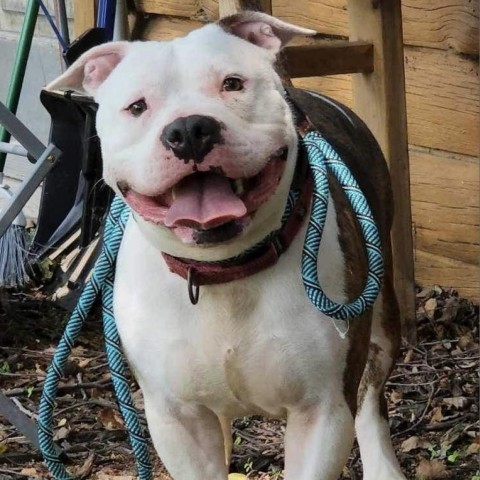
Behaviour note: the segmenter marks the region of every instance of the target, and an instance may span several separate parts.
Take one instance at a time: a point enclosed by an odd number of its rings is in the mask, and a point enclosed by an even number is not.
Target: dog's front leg
[[[227,470],[225,462],[224,441],[221,426],[217,416],[210,410],[202,406],[182,404],[173,404],[167,401],[159,402],[157,397],[153,398],[145,393],[145,409],[149,430],[156,449],[164,465],[175,480],[227,480]]]
[[[346,462],[353,443],[354,433],[354,418],[341,392],[333,394],[329,399],[322,399],[319,403],[304,409],[291,411],[288,415],[285,443],[285,480],[337,480]]]

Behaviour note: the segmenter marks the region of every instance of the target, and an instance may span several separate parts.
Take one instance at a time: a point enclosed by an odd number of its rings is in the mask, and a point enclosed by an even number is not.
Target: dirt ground
[[[478,321],[478,307],[460,298],[451,290],[434,287],[417,291],[418,344],[414,346],[404,345],[396,367],[387,385],[392,435],[397,454],[408,479],[427,480],[441,479],[464,480],[480,480],[479,452],[480,446],[478,387],[479,334]],[[129,480],[135,478],[134,464],[122,421],[118,413],[106,365],[100,319],[96,314],[88,322],[70,359],[66,376],[61,385],[55,413],[55,439],[69,457],[69,470],[80,478],[104,480]],[[21,293],[3,292],[0,309],[0,387],[30,417],[35,418],[45,373],[68,315],[37,292]],[[234,453],[231,471],[245,473],[249,479],[277,480],[282,479],[284,422],[252,417],[236,420],[234,427]],[[0,479],[50,479],[38,453],[0,416]],[[358,450],[355,446],[341,480],[360,480],[362,476]],[[157,459],[155,463],[156,479],[170,479]],[[132,380],[137,406],[142,407],[141,392]]]

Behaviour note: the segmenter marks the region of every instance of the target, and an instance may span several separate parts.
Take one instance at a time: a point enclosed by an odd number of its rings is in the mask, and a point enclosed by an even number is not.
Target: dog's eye
[[[244,82],[241,78],[235,77],[228,77],[223,80],[222,90],[225,91],[239,91],[243,90],[244,86]]]
[[[127,107],[127,109],[133,117],[138,117],[148,109],[147,105],[144,99],[142,99],[133,103]]]

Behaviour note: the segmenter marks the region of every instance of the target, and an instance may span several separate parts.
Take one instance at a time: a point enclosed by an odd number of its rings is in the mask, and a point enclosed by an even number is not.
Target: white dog
[[[158,454],[175,480],[226,480],[231,446],[231,419],[252,414],[287,418],[285,449],[285,478],[289,480],[337,480],[350,452],[356,430],[366,480],[404,480],[391,445],[383,389],[399,348],[400,322],[393,286],[389,232],[393,210],[387,169],[380,151],[367,129],[353,113],[327,98],[290,88],[288,96],[276,69],[279,49],[294,36],[315,33],[257,12],[245,12],[203,27],[170,42],[114,42],[91,49],[47,88],[82,90],[98,101],[97,127],[102,147],[105,181],[131,205],[134,214],[127,226],[117,263],[114,308],[123,347],[144,394],[148,426]],[[294,103],[335,146],[349,165],[365,193],[381,230],[385,262],[385,279],[374,309],[351,322],[346,336],[338,335],[338,323],[315,310],[305,293],[299,269],[309,207],[309,182],[297,137]],[[364,249],[357,224],[336,181],[331,179],[331,199],[318,260],[320,282],[332,299],[345,302],[361,292],[366,268]],[[265,243],[261,241],[280,229],[288,194],[293,185],[302,192],[289,225]]]

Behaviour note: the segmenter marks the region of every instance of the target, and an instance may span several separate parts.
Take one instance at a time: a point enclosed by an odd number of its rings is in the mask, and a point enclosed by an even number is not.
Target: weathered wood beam
[[[352,73],[371,73],[374,67],[373,52],[373,47],[372,43],[359,41],[355,42],[351,42],[340,40],[322,40],[309,45],[287,45],[284,50],[285,66],[291,78],[321,76],[328,75]]]
[[[374,73],[354,75],[353,82],[354,109],[367,124],[379,142],[390,168],[395,206],[395,213],[392,234],[392,244],[395,284],[401,310],[403,335],[411,342],[416,341],[416,328],[412,229],[406,107],[401,4],[400,0],[373,2],[369,0],[348,0],[348,9],[351,40],[372,42],[375,50]]]

